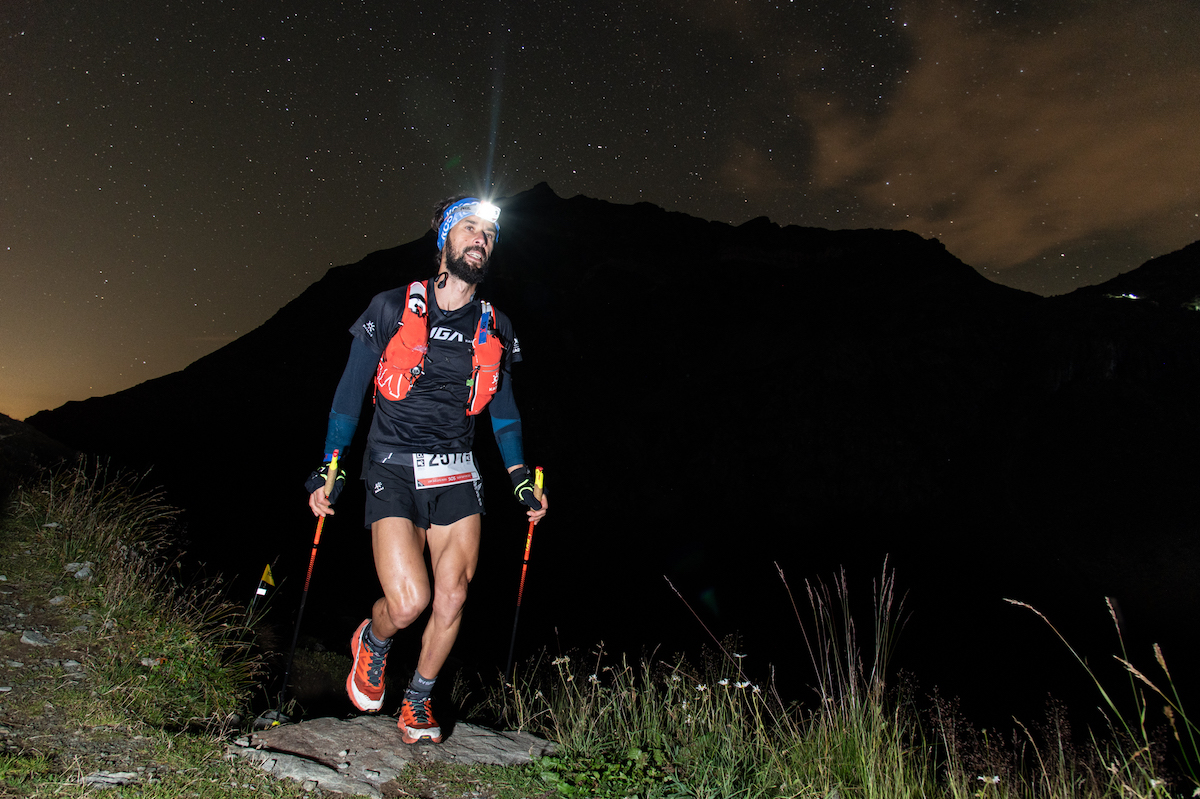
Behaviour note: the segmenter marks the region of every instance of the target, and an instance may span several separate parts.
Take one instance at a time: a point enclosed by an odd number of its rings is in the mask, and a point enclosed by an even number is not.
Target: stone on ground
[[[381,797],[381,785],[395,778],[409,763],[440,761],[468,764],[519,765],[553,752],[553,744],[528,733],[500,732],[461,722],[446,730],[448,734],[442,744],[420,743],[408,746],[402,742],[394,718],[383,716],[362,716],[346,720],[322,718],[252,733],[228,748],[232,754],[252,759],[272,775],[314,784],[323,790],[348,794]]]

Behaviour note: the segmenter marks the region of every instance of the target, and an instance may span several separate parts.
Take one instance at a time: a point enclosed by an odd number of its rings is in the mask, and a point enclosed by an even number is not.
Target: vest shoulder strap
[[[421,280],[409,284],[399,325],[388,342],[378,365],[375,383],[376,397],[381,391],[386,398],[395,401],[403,399],[423,372],[424,359],[428,349],[428,283]]]

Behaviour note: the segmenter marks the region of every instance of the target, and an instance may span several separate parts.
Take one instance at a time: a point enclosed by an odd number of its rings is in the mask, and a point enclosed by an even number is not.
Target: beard
[[[459,252],[450,251],[447,255],[445,266],[451,275],[470,285],[477,285],[483,281],[486,276],[489,260],[481,247],[469,247]],[[470,262],[466,261],[465,256],[468,251],[478,251],[483,258],[480,266],[476,267]]]

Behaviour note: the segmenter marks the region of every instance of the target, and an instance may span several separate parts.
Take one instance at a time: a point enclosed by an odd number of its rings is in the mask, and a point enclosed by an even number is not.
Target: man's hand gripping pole
[[[530,521],[525,546],[514,621],[507,666],[505,671],[506,679],[511,680],[513,676],[513,660],[520,607],[523,595],[523,590],[529,563],[533,533],[536,525],[536,521]],[[541,501],[543,493],[543,467],[536,467],[534,482],[534,495],[537,500]]]
[[[532,538],[536,522],[531,521],[529,525],[524,553],[522,572],[519,588],[517,603],[518,611],[520,606],[525,578],[526,572],[528,568]],[[534,490],[534,496],[540,503],[543,493],[543,471],[542,467],[536,467],[535,471]]]
[[[337,478],[338,468],[339,451],[334,449],[325,480],[324,490],[326,497],[331,496]],[[304,592],[307,592],[313,569],[322,531],[325,516],[319,516],[311,554],[310,561],[304,586]]]
[[[309,563],[304,583],[302,595],[297,614],[293,638],[286,663],[284,675],[277,701],[277,709],[281,711],[292,667],[305,605],[325,519],[325,515],[319,515]],[[334,449],[325,480],[324,490],[326,497],[330,496],[334,488],[338,473],[338,463],[339,451]]]

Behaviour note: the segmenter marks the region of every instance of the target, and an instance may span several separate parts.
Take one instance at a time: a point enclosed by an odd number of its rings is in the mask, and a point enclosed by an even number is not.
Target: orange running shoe
[[[407,744],[414,744],[422,738],[428,739],[433,743],[440,743],[443,738],[441,731],[431,712],[429,698],[416,703],[406,697],[402,702],[398,726],[402,733],[402,740]]]
[[[351,641],[351,650],[353,661],[352,669],[346,680],[346,691],[353,705],[363,712],[378,712],[382,706],[385,689],[384,674],[386,654],[375,654],[365,641],[366,629],[371,619],[367,619],[356,629]]]

